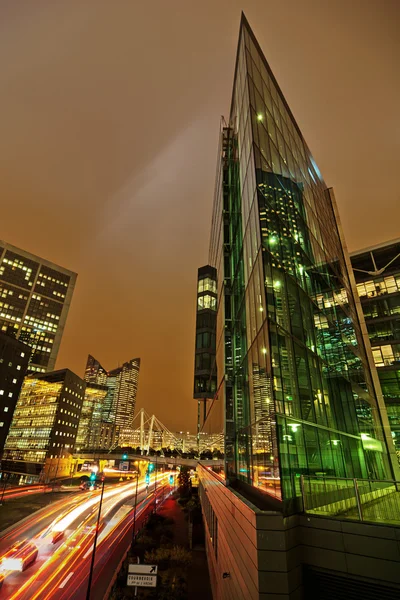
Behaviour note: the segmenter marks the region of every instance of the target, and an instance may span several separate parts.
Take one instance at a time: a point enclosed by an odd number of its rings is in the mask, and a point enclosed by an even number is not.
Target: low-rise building
[[[68,475],[68,458],[74,451],[85,391],[85,382],[68,368],[44,374],[30,376],[25,378],[5,444],[3,467],[5,471],[17,473],[29,473],[39,475],[47,459],[50,464],[58,465],[53,476]]]

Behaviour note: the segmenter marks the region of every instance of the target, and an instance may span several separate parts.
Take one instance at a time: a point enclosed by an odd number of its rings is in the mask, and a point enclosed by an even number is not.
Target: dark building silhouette
[[[0,456],[2,456],[5,442],[9,431],[15,408],[28,367],[31,351],[30,347],[7,335],[0,333]]]

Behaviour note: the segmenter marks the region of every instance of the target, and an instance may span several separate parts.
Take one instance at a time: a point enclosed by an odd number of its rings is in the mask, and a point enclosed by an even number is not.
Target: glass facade
[[[99,444],[103,445],[102,440],[109,440],[111,435],[112,441],[109,447],[120,442],[120,433],[125,438],[129,435],[129,431],[133,429],[133,423],[140,368],[140,358],[133,359],[125,363],[120,367],[111,371],[106,371],[101,365],[93,356],[89,355],[85,371],[85,379],[88,383],[106,386],[107,390],[105,395],[101,403],[101,426],[99,430],[107,433],[98,437]],[[107,428],[106,424],[112,426]]]
[[[11,461],[20,461],[38,463],[43,463],[48,458],[65,458],[74,451],[75,444],[84,396],[85,383],[82,379],[67,369],[40,375],[26,377],[15,410],[5,447],[4,458]]]
[[[366,250],[355,252],[350,255],[358,291],[371,345],[374,362],[377,369],[383,396],[386,406],[391,432],[397,455],[400,462],[400,239]]]
[[[301,474],[321,474],[345,477],[388,478],[392,475],[378,406],[334,209],[332,195],[325,184],[279,87],[246,20],[242,16],[230,117],[222,126],[210,246],[209,263],[217,269],[217,311],[216,342],[217,398],[206,420],[224,427],[225,437],[226,477],[240,479],[281,499],[290,499],[300,494],[299,479]]]
[[[32,350],[28,371],[37,372],[51,371],[54,367],[76,280],[76,274],[8,244],[0,240],[0,330],[30,346]]]
[[[214,367],[215,363],[215,340],[216,318],[217,299],[216,280],[216,272],[215,268],[208,265],[198,269],[197,308],[196,321],[195,361],[194,380],[194,398],[206,402],[206,400],[214,397],[216,390],[216,376]]]
[[[103,403],[108,391],[107,386],[93,383],[86,383],[84,394],[84,398],[79,423],[76,439],[76,450],[79,451],[83,449],[94,448],[99,448],[99,442],[101,434],[101,428],[103,408]]]

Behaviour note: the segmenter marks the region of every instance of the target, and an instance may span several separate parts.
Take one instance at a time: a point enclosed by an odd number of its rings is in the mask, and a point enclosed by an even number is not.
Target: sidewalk
[[[212,595],[209,575],[205,547],[196,545],[192,551],[192,563],[188,571],[188,596],[190,600],[212,600]],[[174,543],[189,549],[188,523],[185,519],[185,514],[175,499],[170,496],[163,504],[158,513],[163,516],[174,520],[173,530],[174,534]]]

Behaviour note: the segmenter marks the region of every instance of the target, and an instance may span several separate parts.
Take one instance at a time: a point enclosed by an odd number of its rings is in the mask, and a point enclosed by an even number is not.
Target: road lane
[[[60,598],[59,592],[65,590],[71,595],[71,584],[76,589],[76,571],[80,574],[83,582],[87,576],[93,543],[94,529],[97,519],[100,492],[93,492],[89,495],[84,493],[72,502],[70,497],[53,509],[49,506],[47,511],[38,511],[42,514],[38,524],[30,519],[21,526],[12,528],[12,534],[4,545],[7,549],[17,536],[20,540],[22,534],[35,534],[27,536],[40,548],[37,561],[23,573],[15,572],[7,575],[0,593],[0,599],[25,600],[43,600],[48,597]],[[133,521],[133,501],[136,485],[135,481],[116,485],[105,490],[103,500],[102,519],[105,523],[104,530],[98,534],[98,558],[102,556],[101,550],[103,540],[107,540],[112,532],[124,521],[130,511],[129,521]],[[85,511],[79,513],[66,529],[64,539],[55,545],[51,544],[52,527],[57,528],[57,524],[69,514],[73,514],[77,506]],[[146,485],[142,479],[139,483],[138,503],[147,498],[147,504],[152,497],[147,496]],[[125,507],[125,512],[115,516],[121,506],[130,499],[131,506]],[[74,578],[66,578],[73,571]],[[165,476],[159,475],[159,482]]]

